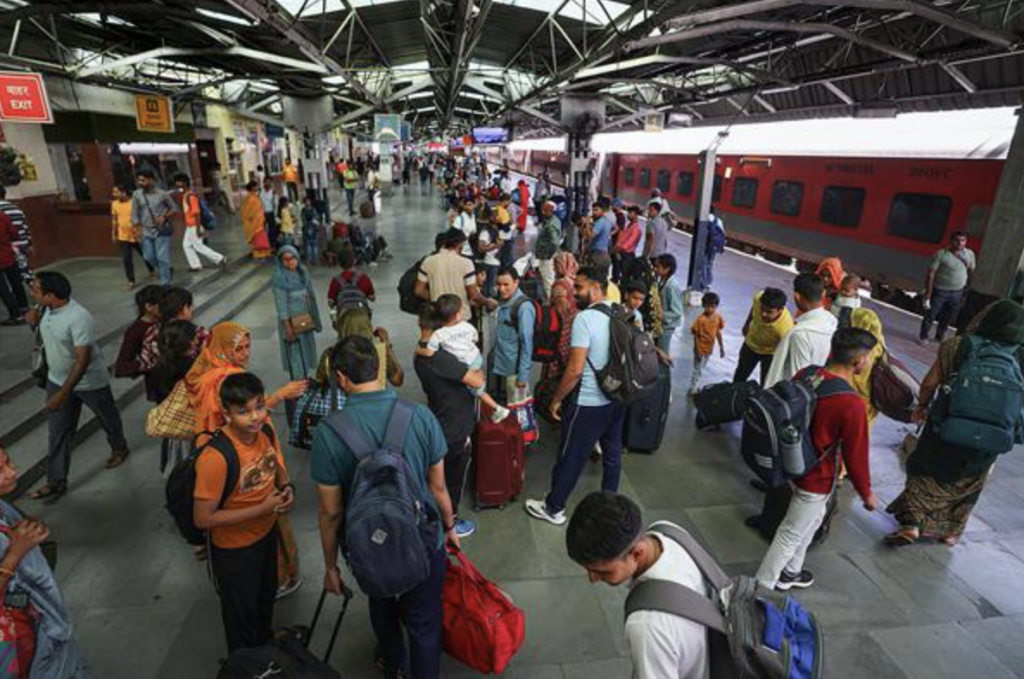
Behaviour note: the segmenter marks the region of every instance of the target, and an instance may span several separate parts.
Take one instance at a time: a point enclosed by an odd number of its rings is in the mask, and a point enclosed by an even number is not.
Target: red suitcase
[[[473,445],[475,476],[475,508],[503,507],[522,492],[524,484],[525,465],[523,435],[517,418],[511,415],[498,425],[490,421],[491,410],[482,405],[480,418],[473,435]]]

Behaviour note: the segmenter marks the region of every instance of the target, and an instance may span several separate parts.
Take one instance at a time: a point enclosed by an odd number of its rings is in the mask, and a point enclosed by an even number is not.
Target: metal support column
[[[724,137],[720,136],[714,144],[698,156],[699,174],[697,201],[695,206],[693,236],[691,244],[687,277],[687,291],[690,299],[707,288],[704,279],[704,267],[706,256],[709,227],[709,212],[712,202],[717,156],[717,147]]]

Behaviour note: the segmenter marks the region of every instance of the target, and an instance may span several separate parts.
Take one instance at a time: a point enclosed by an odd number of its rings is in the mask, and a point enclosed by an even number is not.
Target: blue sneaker
[[[460,539],[472,535],[476,529],[476,525],[474,521],[463,519],[458,519],[455,523],[455,530],[456,534]]]

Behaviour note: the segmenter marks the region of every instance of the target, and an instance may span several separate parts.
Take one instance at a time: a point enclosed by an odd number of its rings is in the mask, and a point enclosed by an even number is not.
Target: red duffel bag
[[[508,596],[478,572],[462,552],[448,551],[457,561],[448,565],[444,580],[442,597],[445,652],[478,672],[500,674],[520,647],[525,637],[525,624],[523,612],[514,606]]]
[[[872,403],[879,412],[898,422],[911,423],[913,413],[918,404],[920,385],[906,366],[886,351],[874,364],[870,377]]]

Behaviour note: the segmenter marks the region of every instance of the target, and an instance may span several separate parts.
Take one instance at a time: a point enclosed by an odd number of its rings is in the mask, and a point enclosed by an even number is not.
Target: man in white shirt
[[[803,273],[794,278],[794,302],[797,308],[795,325],[779,342],[765,380],[765,389],[779,382],[791,379],[797,372],[811,365],[824,366],[829,356],[832,336],[837,328],[838,322],[834,315],[824,308],[823,296],[824,287],[820,277],[812,273]]]
[[[629,588],[650,579],[674,582],[708,597],[709,589],[697,565],[683,547],[674,541],[644,527],[640,508],[626,496],[604,491],[591,493],[576,508],[567,528],[566,543],[569,556],[586,570],[591,583],[604,582],[615,587],[629,581]],[[635,679],[706,679],[710,676],[707,631],[704,626],[667,612],[639,610],[630,614],[625,623],[625,636],[630,649]]]
[[[473,253],[470,241],[473,236],[477,231],[477,226],[474,211],[474,204],[472,200],[464,200],[461,205],[461,211],[455,218],[452,226],[462,232],[466,238],[461,251],[463,256],[473,258]]]

